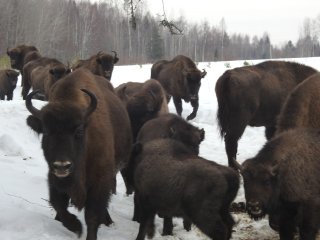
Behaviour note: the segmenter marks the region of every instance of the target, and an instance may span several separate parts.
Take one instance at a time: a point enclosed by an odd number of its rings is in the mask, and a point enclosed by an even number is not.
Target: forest
[[[320,56],[319,30],[320,24],[320,16],[314,19],[305,19],[300,30],[300,35],[297,42],[288,39],[287,43],[282,46],[273,45],[267,32],[261,36],[250,36],[245,33],[230,33],[226,32],[227,21],[223,19],[217,23],[202,22],[201,24],[188,22],[185,16],[173,20],[175,25],[182,30],[182,34],[172,34],[167,27],[161,24],[162,16],[153,16],[148,10],[146,1],[120,0],[101,1],[97,3],[86,1],[64,0],[0,0],[0,56],[5,56],[6,50],[20,44],[34,45],[39,49],[42,55],[56,58],[64,62],[72,62],[78,59],[86,58],[100,51],[110,52],[115,50],[120,58],[119,65],[152,63],[159,59],[170,59],[179,54],[188,56],[197,62],[214,61],[227,61],[245,59],[291,58]],[[132,9],[130,4],[134,4],[134,25],[132,19]]]

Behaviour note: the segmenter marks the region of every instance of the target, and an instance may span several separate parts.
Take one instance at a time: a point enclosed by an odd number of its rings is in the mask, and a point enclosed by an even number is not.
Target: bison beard
[[[31,114],[27,120],[28,125],[38,133],[43,133],[42,147],[49,169],[48,175],[50,203],[57,213],[55,220],[61,221],[66,228],[80,236],[82,232],[81,222],[72,214],[67,209],[70,201],[79,210],[84,208],[87,227],[87,240],[96,240],[98,228],[100,224],[110,225],[112,221],[107,209],[111,193],[115,186],[116,173],[128,164],[131,147],[131,131],[129,118],[124,107],[121,106],[121,102],[110,88],[109,83],[102,78],[94,75],[87,70],[79,69],[69,74],[53,85],[48,104],[39,110],[32,105],[31,98],[37,92],[33,92],[27,96],[26,105]],[[120,133],[115,136],[115,132]]]

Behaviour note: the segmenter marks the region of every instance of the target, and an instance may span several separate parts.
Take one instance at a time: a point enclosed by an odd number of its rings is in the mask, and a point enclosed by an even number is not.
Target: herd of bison
[[[108,205],[111,194],[116,194],[116,173],[121,172],[128,194],[134,194],[134,207],[133,220],[141,223],[136,240],[142,240],[153,236],[155,229],[154,220],[156,214],[163,219],[163,235],[173,235],[172,217],[182,217],[185,230],[190,231],[192,223],[211,239],[222,240],[230,239],[235,222],[231,214],[235,206],[242,206],[252,219],[258,220],[268,215],[270,227],[278,232],[281,240],[293,240],[297,234],[301,240],[315,240],[320,225],[320,72],[308,66],[288,61],[266,61],[258,64],[226,70],[216,83],[215,90],[218,103],[217,118],[221,135],[225,142],[228,166],[224,166],[199,156],[199,147],[205,136],[205,130],[197,128],[182,118],[182,100],[191,104],[193,111],[187,116],[187,120],[195,119],[199,105],[199,89],[207,71],[198,69],[195,63],[188,57],[179,55],[171,60],[160,60],[152,65],[151,78],[143,83],[133,82],[124,83],[115,88],[112,84],[112,70],[119,59],[116,52],[110,53],[99,52],[88,59],[79,60],[70,67],[53,58],[42,56],[35,46],[21,45],[7,50],[12,69],[0,70],[0,100],[12,100],[19,73],[21,74],[22,96],[30,113],[26,120],[28,126],[42,136],[42,148],[48,167],[49,202],[56,212],[55,219],[80,237],[82,233],[82,223],[68,210],[69,202],[79,210],[84,209],[87,228],[87,240],[96,240],[100,224],[110,225],[113,221],[108,212]],[[240,164],[236,160],[238,141],[247,126],[264,126],[267,142],[256,155]],[[240,185],[240,175],[243,180],[246,204],[233,204]],[[32,99],[48,101],[40,110],[33,106]],[[168,103],[172,97],[177,114],[168,113]]]

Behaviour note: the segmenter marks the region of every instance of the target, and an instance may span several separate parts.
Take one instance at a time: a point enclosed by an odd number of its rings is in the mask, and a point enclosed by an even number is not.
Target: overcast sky
[[[207,19],[210,24],[217,27],[223,17],[226,24],[226,29],[229,34],[236,33],[245,33],[250,35],[251,37],[255,35],[261,37],[265,31],[267,32],[273,44],[281,44],[291,40],[295,43],[298,39],[303,22],[307,18],[315,19],[320,13],[320,0],[222,0],[218,1],[212,0],[163,0],[166,13],[168,18],[175,17],[182,15],[189,21],[195,21],[200,23]],[[148,6],[151,12],[156,14],[158,13],[162,15],[162,0],[143,0]]]

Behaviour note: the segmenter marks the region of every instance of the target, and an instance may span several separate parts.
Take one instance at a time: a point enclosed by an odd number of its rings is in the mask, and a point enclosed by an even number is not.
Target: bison
[[[63,66],[66,70],[64,71],[69,72],[65,66],[59,61],[55,59],[41,56],[38,50],[32,46],[20,45],[15,48],[8,50],[7,53],[10,58],[12,67],[20,70],[22,74],[22,96],[24,100],[25,100],[31,87],[38,91],[39,88],[38,97],[42,99],[45,94],[44,89],[44,79],[51,78],[49,71],[51,67],[59,66]],[[65,76],[60,74],[59,74],[60,77]],[[58,76],[53,76],[54,79]],[[36,71],[33,73],[34,69]]]
[[[17,82],[19,73],[14,70],[8,69],[6,70],[0,70],[0,100],[5,100],[5,96],[7,96],[7,100],[12,100],[13,96],[13,92],[16,87]]]
[[[137,142],[144,143],[157,139],[167,138],[174,139],[183,143],[195,154],[199,155],[199,149],[200,143],[204,140],[205,136],[205,132],[203,128],[199,129],[186,121],[181,117],[171,113],[167,113],[169,114],[164,114],[145,123],[140,130],[137,137]],[[163,235],[172,235],[173,226],[172,222],[172,218],[168,217],[164,217],[164,222]],[[133,220],[140,221],[140,217],[138,213],[139,206],[135,198],[135,209],[134,213]],[[189,231],[191,228],[191,223],[188,219],[184,219],[184,228]],[[135,165],[130,168],[134,169]]]
[[[239,176],[233,169],[221,165],[215,164],[198,156],[190,149],[181,142],[174,139],[165,138],[167,139],[155,139],[142,144],[136,143],[134,149],[134,160],[137,164],[134,174],[135,192],[135,198],[139,205],[140,226],[137,240],[143,240],[147,233],[151,238],[155,229],[153,224],[156,213],[167,218],[178,217],[182,217],[190,222],[194,223],[202,232],[212,239],[230,239],[231,237],[234,221],[229,211],[229,207],[236,195],[239,187]],[[166,226],[169,230],[173,226]],[[231,183],[228,179],[232,179]]]
[[[112,51],[114,54],[114,56],[101,52],[97,53],[97,54],[92,56],[88,59],[83,60],[79,60],[75,63],[73,64],[72,69],[74,70],[78,68],[83,67],[90,70],[91,72],[95,74],[103,77],[110,81],[111,81],[112,74],[114,66],[119,60],[119,59],[116,52]]]
[[[36,59],[41,56],[37,48],[33,46],[25,45],[20,45],[16,47],[11,49],[7,49],[7,55],[9,56],[12,68],[15,69],[19,70],[22,75],[24,65],[31,61]]]
[[[35,92],[30,93],[26,100],[26,105],[31,114],[27,119],[27,124],[35,131],[43,134],[42,141],[42,149],[49,168],[48,176],[49,196],[49,201],[57,214],[55,219],[61,222],[66,228],[80,236],[82,232],[82,227],[79,220],[67,210],[70,201],[78,210],[85,209],[85,219],[87,226],[87,240],[97,240],[97,232],[99,225],[103,223],[109,225],[112,221],[107,209],[111,193],[114,188],[115,179],[117,171],[122,169],[129,161],[132,143],[130,123],[128,115],[117,96],[109,89],[109,82],[85,69],[79,69],[69,74],[55,83],[52,87],[48,103],[40,110],[35,108],[32,104],[31,99]]]
[[[115,91],[117,95],[122,101],[126,108],[130,117],[133,135],[133,139],[135,140],[140,129],[147,121],[161,115],[169,112],[165,94],[165,92],[159,82],[153,79],[149,79],[143,83],[135,82],[130,82],[124,83],[115,88]]]
[[[289,130],[278,135],[266,143],[256,156],[245,161],[242,165],[235,163],[243,177],[247,211],[251,218],[258,220],[269,214],[269,218],[274,216],[278,217],[280,239],[292,240],[298,227],[301,240],[315,240],[320,224],[320,163],[319,159],[320,153],[320,129],[312,129],[300,128],[298,129]]]
[[[236,158],[238,141],[241,137],[247,125],[252,126],[263,126],[266,128],[265,133],[267,139],[270,139],[274,135],[276,127],[276,118],[279,113],[283,103],[287,96],[294,87],[308,77],[317,72],[316,70],[308,66],[292,62],[280,61],[266,61],[256,65],[241,67],[225,71],[223,75],[217,80],[215,88],[218,105],[217,117],[221,135],[224,139],[229,166],[233,167],[233,158]]]
[[[284,103],[280,113],[277,120],[277,127],[276,135],[284,131],[291,129],[304,127],[305,128],[320,128],[320,112],[319,114],[320,104],[319,98],[320,94],[320,73],[316,73],[305,80],[301,83],[297,85],[294,89],[288,96]]]
[[[191,59],[187,57],[182,55],[178,55],[170,61],[162,60],[157,62],[153,64],[151,71],[151,78],[158,80],[166,91],[168,103],[172,95],[177,114],[181,116],[183,108],[182,107],[182,99],[186,102],[190,102],[193,109],[192,113],[187,117],[187,120],[191,120],[195,118],[198,110],[199,104],[199,99],[198,94],[201,84],[201,79],[205,77],[207,71],[203,70],[202,72],[198,70],[195,64]]]
[[[45,66],[39,66],[34,68],[31,73],[30,80],[31,78],[31,83],[33,90],[39,90],[39,93],[36,95],[42,95],[43,100],[48,100],[48,98],[50,91],[51,86],[57,81],[65,76],[71,72],[70,68],[58,61],[53,60],[50,64],[48,64]]]

